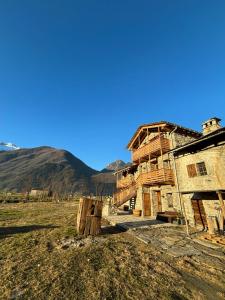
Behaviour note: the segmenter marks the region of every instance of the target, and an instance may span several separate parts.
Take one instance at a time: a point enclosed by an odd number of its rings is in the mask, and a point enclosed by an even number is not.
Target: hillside
[[[13,151],[0,151],[0,190],[6,190],[22,192],[30,190],[31,188],[44,189],[50,189],[59,192],[75,192],[84,194],[92,192],[94,188],[91,180],[91,176],[99,173],[99,172],[91,168],[67,151],[55,149],[50,147],[37,147],[39,148],[21,149]]]

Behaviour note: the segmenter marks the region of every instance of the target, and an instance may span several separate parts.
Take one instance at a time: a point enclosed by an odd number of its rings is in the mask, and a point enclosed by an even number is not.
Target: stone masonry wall
[[[215,147],[208,149],[193,154],[189,154],[175,159],[177,168],[178,179],[181,192],[182,191],[203,190],[210,190],[225,189],[225,145],[221,146]],[[207,170],[207,175],[202,176],[190,177],[188,175],[187,169],[187,165],[195,163],[199,163],[200,162],[204,162]]]
[[[189,224],[190,225],[194,227],[195,225],[194,212],[192,206],[191,199],[193,195],[194,194],[186,194],[182,196],[182,199],[185,211],[186,216],[188,220]]]
[[[142,187],[138,187],[137,191],[136,202],[135,209],[139,209],[142,210],[142,198],[143,192]]]
[[[173,135],[173,145],[175,149],[176,147],[184,145],[193,141],[197,139],[193,137],[193,136],[181,134],[176,132],[175,132],[171,135]]]

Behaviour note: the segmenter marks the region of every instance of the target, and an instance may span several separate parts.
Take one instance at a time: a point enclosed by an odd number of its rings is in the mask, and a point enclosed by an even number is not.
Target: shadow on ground
[[[33,231],[45,229],[53,229],[58,227],[59,226],[49,225],[28,225],[26,226],[22,226],[4,227],[0,227],[0,239],[4,238],[11,235],[21,233],[27,233]]]
[[[118,221],[118,225],[123,226],[128,229],[129,228],[136,228],[148,226],[155,225],[164,224],[164,222],[157,220],[142,220],[138,221],[124,222],[119,223]]]
[[[110,226],[105,226],[101,228],[101,235],[105,235],[118,234],[126,231],[126,229],[124,229],[118,226],[112,226],[108,225]]]

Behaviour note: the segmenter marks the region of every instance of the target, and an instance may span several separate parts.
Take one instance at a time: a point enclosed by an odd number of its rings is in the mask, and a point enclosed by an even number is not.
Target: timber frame
[[[165,155],[171,150],[173,144],[168,136],[172,132],[176,129],[180,134],[192,137],[194,139],[201,137],[202,134],[196,131],[180,126],[176,124],[164,121],[156,122],[139,126],[135,133],[126,147],[132,152],[132,164],[114,173],[117,177],[117,193],[114,194],[115,204],[120,205],[131,197],[135,197],[134,189],[138,190],[141,187],[150,187],[166,185],[174,185],[175,183],[174,173],[170,165],[164,166]],[[147,171],[142,168],[142,163],[146,163],[150,166]],[[160,160],[161,166],[157,165]]]
[[[132,204],[135,200],[135,209],[142,210],[142,216],[148,216],[145,212],[150,212],[150,216],[157,216],[159,212],[174,213],[179,213],[185,220],[188,233],[188,224],[195,226],[193,213],[193,209],[200,208],[200,213],[205,210],[204,223],[210,226],[217,220],[220,224],[220,230],[224,231],[225,211],[225,174],[224,170],[225,166],[225,127],[221,127],[219,123],[220,119],[213,117],[210,121],[203,123],[203,133],[169,122],[163,121],[140,125],[127,145],[127,149],[131,151],[132,163],[127,167],[116,172],[117,180],[117,191],[114,196],[114,205],[118,207],[129,201],[130,209]],[[189,172],[190,167],[197,168],[201,165],[201,173],[198,168],[193,177]],[[207,122],[207,133],[205,128]]]

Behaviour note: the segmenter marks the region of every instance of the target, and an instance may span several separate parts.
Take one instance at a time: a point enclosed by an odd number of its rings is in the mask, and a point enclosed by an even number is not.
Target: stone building
[[[30,194],[30,196],[48,196],[49,192],[48,190],[35,189],[31,189]]]
[[[120,206],[124,204],[129,204],[131,208],[140,209],[143,216],[156,216],[158,212],[175,211],[186,216],[191,225],[200,225],[199,216],[199,211],[203,211],[202,207],[197,213],[196,207],[199,207],[200,199],[195,197],[202,197],[202,204],[205,208],[205,216],[211,216],[218,217],[220,204],[217,193],[224,190],[225,180],[225,154],[223,145],[225,128],[221,128],[219,122],[219,118],[212,118],[203,124],[203,133],[183,127],[179,125],[164,121],[142,125],[137,130],[131,139],[127,147],[132,153],[132,164],[124,169],[120,170],[115,173],[117,177],[117,192],[114,196],[116,206]],[[211,197],[214,201],[205,201]],[[202,193],[207,193],[205,200]],[[203,223],[202,226],[208,226]]]
[[[177,174],[177,187],[181,200],[184,205],[183,209],[191,226],[197,225],[207,229],[211,222],[217,223],[218,226],[222,231],[224,227],[224,219],[225,213],[224,209],[225,189],[225,127],[221,128],[219,124],[220,120],[217,118],[212,118],[203,124],[203,136],[196,140],[179,147],[172,150],[171,154],[173,155]]]

